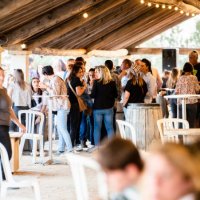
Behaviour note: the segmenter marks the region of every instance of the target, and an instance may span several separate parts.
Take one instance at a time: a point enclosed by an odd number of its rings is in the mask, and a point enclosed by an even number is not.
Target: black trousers
[[[12,155],[11,140],[10,141],[9,130],[9,126],[0,125],[0,143],[2,143],[6,149],[8,154],[9,160],[11,159]],[[2,176],[3,180],[5,180],[5,176],[2,164],[1,163],[2,172]]]
[[[70,121],[70,135],[73,147],[74,146],[75,146],[80,143],[79,134],[80,128],[81,116],[81,112],[80,112],[78,103],[74,103],[76,104],[72,104],[71,107],[69,115]],[[65,123],[67,123],[66,121]]]

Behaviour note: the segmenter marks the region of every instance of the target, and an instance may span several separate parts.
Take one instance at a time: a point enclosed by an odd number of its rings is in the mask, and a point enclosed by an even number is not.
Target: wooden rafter
[[[127,1],[128,0],[107,0],[103,2],[103,3],[93,7],[87,11],[90,17],[89,17],[85,19],[82,15],[78,15],[73,18],[67,22],[57,27],[52,30],[48,31],[49,32],[45,34],[40,37],[39,37],[32,43],[31,43],[28,45],[30,49],[44,45],[49,42],[58,38],[70,31],[74,30],[79,27],[83,25],[87,22],[94,19],[97,16],[101,15],[109,10],[113,9],[123,3]]]
[[[49,47],[62,48],[76,48],[85,47],[90,43],[97,40],[102,36],[107,34],[123,26],[135,18],[151,9],[151,8],[147,9],[139,4],[134,3],[136,2],[130,1],[129,1],[124,4],[103,15],[99,16],[92,21],[87,23],[76,30],[76,32],[72,31],[57,40],[56,40],[49,44],[47,44],[47,46],[52,45]]]
[[[64,1],[67,3],[43,15],[36,18],[29,23],[26,24],[21,27],[20,28],[13,31],[9,34],[7,34],[8,39],[10,44],[17,44],[23,42],[27,40],[35,35],[43,33],[48,30],[53,28],[54,26],[56,27],[57,26],[71,17],[96,4],[103,1],[104,0],[95,0],[97,1],[91,0],[84,1],[80,0],[68,1],[68,4],[66,0]]]
[[[12,30],[17,29],[24,24],[25,24],[31,21],[35,18],[62,5],[71,0],[36,0],[32,1],[28,4],[24,4],[24,7],[20,2],[22,1],[18,2],[22,5],[17,7],[19,8],[15,10],[10,10],[10,9],[9,5],[8,8],[6,5],[4,12],[7,12],[8,14],[7,16],[0,20],[0,32],[7,33],[7,32]],[[29,31],[30,33],[30,28]]]
[[[156,32],[159,32],[160,28],[161,25],[167,27],[178,17],[183,18],[181,14],[171,11],[159,10],[161,11],[154,10],[152,10],[134,20],[128,24],[117,30],[107,35],[93,43],[89,45],[88,49],[116,49],[121,48],[125,48],[131,44],[135,41],[136,41],[143,38],[145,32],[147,35],[156,29]]]

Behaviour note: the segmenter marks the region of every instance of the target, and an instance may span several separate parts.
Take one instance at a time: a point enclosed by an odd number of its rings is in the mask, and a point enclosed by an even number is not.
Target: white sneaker
[[[39,156],[40,155],[39,151],[36,151],[36,156]],[[30,155],[33,156],[33,153],[31,151]]]
[[[74,148],[76,151],[83,151],[83,147],[82,149],[81,145],[79,145]]]

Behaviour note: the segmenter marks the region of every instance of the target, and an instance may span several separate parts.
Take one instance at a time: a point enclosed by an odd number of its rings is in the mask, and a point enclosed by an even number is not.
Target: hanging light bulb
[[[166,7],[165,3],[164,5],[163,3],[162,8],[165,9]]]
[[[147,5],[149,6],[147,7],[149,7],[153,6],[152,5],[151,1],[150,3],[149,1]]]
[[[182,10],[179,12],[182,14],[185,12]]]
[[[169,4],[168,9],[172,9],[172,6],[170,5]]]
[[[21,44],[21,49],[26,49],[27,47],[28,46],[24,43],[25,44]]]
[[[83,16],[84,18],[88,18],[88,13],[84,13]]]
[[[187,16],[191,15],[187,12],[186,15]]]
[[[143,4],[146,2],[143,0],[141,0],[140,3]]]
[[[192,16],[193,17],[197,15],[193,13]]]
[[[160,7],[159,4],[155,4],[157,5],[154,7],[159,8]]]
[[[174,10],[177,11],[178,11],[178,7],[175,7]]]

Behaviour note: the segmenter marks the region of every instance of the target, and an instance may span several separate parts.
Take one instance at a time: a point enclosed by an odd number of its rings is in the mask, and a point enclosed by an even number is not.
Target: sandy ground
[[[23,156],[20,162],[20,168],[18,172],[14,176],[15,180],[28,180],[33,178],[37,178],[40,186],[42,200],[74,200],[76,199],[74,186],[69,165],[66,162],[65,156],[54,156],[55,160],[63,162],[63,164],[48,165],[34,164],[31,163],[31,156],[25,155],[27,156]],[[8,190],[8,200],[29,200],[34,199],[33,191],[29,188],[23,188],[25,189]],[[86,170],[86,172],[89,182],[88,186],[91,193],[91,199],[95,199],[96,190],[95,185],[96,180],[94,172],[90,170]],[[93,155],[90,153],[82,152],[78,155],[88,156],[90,157]],[[45,160],[48,160],[48,157],[45,157]]]

